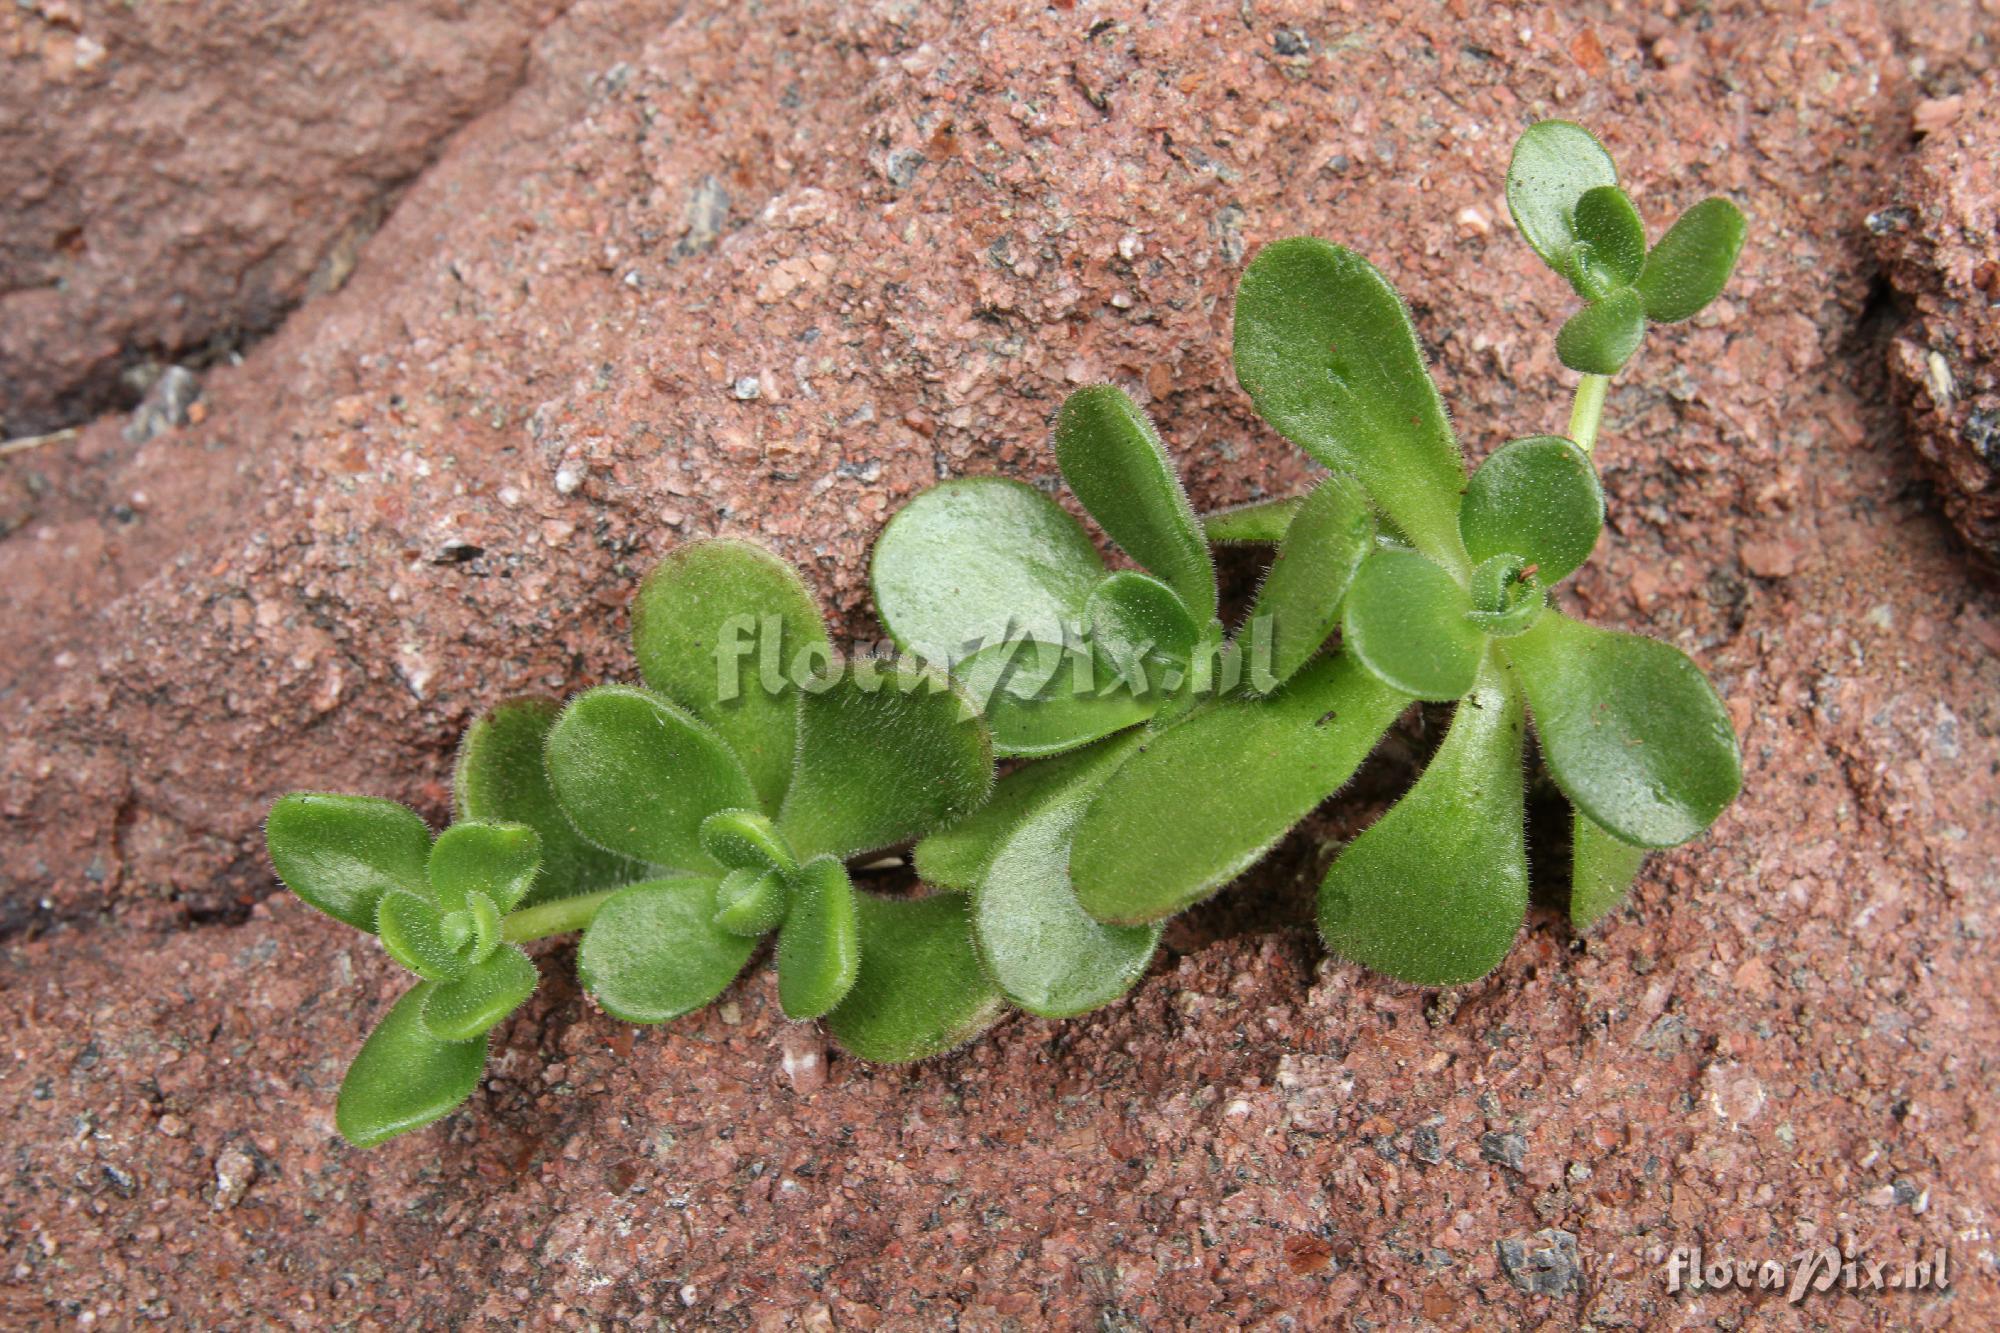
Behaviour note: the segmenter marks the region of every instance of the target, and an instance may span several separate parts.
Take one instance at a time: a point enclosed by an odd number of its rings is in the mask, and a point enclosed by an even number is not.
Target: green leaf
[[[852,990],[827,1017],[828,1029],[841,1047],[866,1061],[901,1064],[940,1054],[965,1043],[994,1023],[1005,1010],[999,990],[983,970],[973,944],[965,896],[945,893],[921,899],[892,899],[864,893],[856,896],[862,960]]]
[[[1526,633],[1500,643],[1526,691],[1546,766],[1571,802],[1615,837],[1635,846],[1657,848],[1679,845],[1702,833],[1734,798],[1742,782],[1738,746],[1726,710],[1699,668],[1676,648],[1656,640],[1583,624],[1549,611]]]
[[[540,979],[535,965],[518,945],[507,943],[498,948],[458,978],[435,985],[423,1004],[422,1015],[425,1027],[441,1041],[469,1041],[489,1031],[527,999]]]
[[[502,912],[511,911],[527,894],[537,875],[540,858],[539,838],[532,828],[521,824],[461,822],[446,829],[431,847],[427,871],[433,895],[441,910],[450,911],[465,906],[468,894],[485,893]]]
[[[661,1023],[698,1009],[720,995],[740,972],[755,947],[755,939],[734,934],[712,923],[718,901],[716,880],[692,877],[649,881],[624,888],[604,903],[585,932],[578,956],[578,972],[584,986],[612,1016],[632,1023]]]
[[[1470,580],[1469,597],[1473,609],[1467,613],[1466,619],[1488,637],[1509,637],[1523,632],[1532,625],[1546,607],[1547,593],[1527,562],[1514,554],[1500,553],[1489,557],[1476,566]]]
[[[1351,480],[1330,475],[1309,493],[1297,511],[1251,612],[1251,623],[1269,618],[1273,676],[1282,683],[1319,651],[1338,624],[1340,607],[1363,559],[1373,549],[1377,525],[1366,496]]]
[[[1465,617],[1471,606],[1466,590],[1443,569],[1416,551],[1381,547],[1365,558],[1347,595],[1342,612],[1343,646],[1391,689],[1428,701],[1447,701],[1461,697],[1472,686],[1485,638]]]
[[[1580,931],[1587,931],[1625,900],[1648,852],[1619,840],[1578,810],[1573,819],[1573,861],[1569,913],[1573,926]]]
[[[1577,240],[1576,213],[1583,196],[1593,189],[1617,184],[1617,171],[1609,154],[1589,131],[1568,121],[1545,120],[1527,128],[1516,142],[1507,176],[1506,196],[1517,227],[1549,268],[1567,277],[1570,250]]]
[[[1273,544],[1281,541],[1304,497],[1292,496],[1234,506],[1202,516],[1201,520],[1205,537],[1213,545],[1244,544]]]
[[[706,724],[729,746],[750,777],[762,808],[778,808],[790,779],[796,754],[796,666],[802,654],[827,653],[830,645],[819,610],[795,568],[766,549],[743,541],[714,539],[685,544],[671,551],[646,577],[633,604],[633,646],[642,678],[651,689],[683,707]]]
[[[472,946],[465,955],[469,964],[483,963],[501,943],[504,933],[504,923],[500,909],[486,893],[476,891],[467,894],[462,916],[458,920],[467,921],[470,927]]]
[[[1091,631],[1091,646],[1131,683],[1134,692],[1157,693],[1162,690],[1161,669],[1170,665],[1186,672],[1200,631],[1187,606],[1170,586],[1144,573],[1121,571],[1105,577],[1086,604],[1085,620]]]
[[[1043,757],[1067,751],[1146,720],[1154,714],[1161,702],[1157,690],[1143,698],[1120,686],[1117,670],[1107,659],[1053,642],[1031,640],[993,645],[965,661],[958,676],[965,694],[982,709],[996,753],[1010,757]]]
[[[1419,548],[1453,568],[1462,564],[1453,517],[1464,476],[1460,453],[1401,299],[1383,276],[1359,254],[1314,238],[1296,237],[1267,245],[1250,265],[1239,287],[1235,316],[1234,355],[1239,381],[1266,421],[1326,467],[1351,474]]]
[[[744,867],[730,870],[717,885],[714,925],[734,935],[756,938],[778,928],[783,922],[790,903],[785,872],[773,868],[761,869]]]
[[[825,853],[846,856],[912,839],[959,818],[983,801],[991,789],[994,764],[990,739],[963,697],[950,687],[941,672],[883,666],[869,691],[862,676],[850,670],[827,690],[803,696],[799,767],[777,823],[800,859]]]
[[[1047,496],[1019,482],[993,476],[947,481],[915,497],[892,518],[877,541],[871,561],[871,584],[879,616],[898,644],[934,663],[947,665],[1012,635],[1061,642],[1066,628],[1079,620],[1086,597],[1105,573],[1102,559],[1079,523]]]
[[[971,891],[979,885],[994,855],[1023,821],[1080,780],[1082,774],[1092,774],[1093,790],[1107,752],[1124,756],[1138,738],[1133,732],[1044,761],[1020,766],[997,782],[990,799],[967,816],[919,841],[914,849],[914,865],[921,880],[938,888]]]
[[[1044,783],[1036,801],[1001,839],[972,897],[974,931],[982,958],[1008,1000],[1029,1012],[1052,1019],[1080,1014],[1116,1000],[1142,976],[1156,949],[1162,925],[1119,926],[1102,924],[1081,909],[1068,874],[1071,834],[1105,779],[1138,747],[1142,738],[1136,733],[1107,740],[1065,761],[1060,783]]]
[[[1602,528],[1605,506],[1599,479],[1588,455],[1566,438],[1539,435],[1511,441],[1492,453],[1471,476],[1459,512],[1460,533],[1475,564],[1502,554],[1512,554],[1537,565],[1536,576],[1544,587],[1551,587],[1579,568],[1593,552]]]
[[[525,824],[536,831],[540,844],[540,862],[534,885],[517,906],[527,907],[641,879],[647,872],[641,864],[592,845],[581,836],[560,809],[547,777],[544,757],[546,737],[560,711],[560,704],[550,699],[531,697],[505,701],[468,728],[462,740],[454,776],[454,806],[459,820]]]
[[[585,837],[625,856],[678,869],[710,869],[715,863],[702,848],[699,833],[701,822],[716,811],[755,807],[757,798],[751,781],[729,748],[710,730],[677,705],[634,687],[607,686],[589,690],[572,701],[549,731],[546,761],[552,786],[565,812]]]
[[[292,892],[323,913],[366,932],[374,932],[378,900],[396,887],[421,895],[428,894],[427,862],[432,837],[417,813],[395,802],[371,797],[297,792],[282,797],[273,805],[266,827],[267,849],[278,874]]]
[[[1150,420],[1122,390],[1110,385],[1097,385],[1071,393],[1058,414],[1053,445],[1067,485],[1107,534],[1127,553],[1172,588],[1197,622],[1205,622],[1216,614],[1217,594],[1212,560],[1190,502]]]
[[[1413,788],[1384,816],[1352,842],[1337,858],[1321,886],[1318,919],[1323,939],[1338,954],[1406,982],[1435,986],[1464,984],[1487,974],[1507,952],[1524,918],[1528,895],[1523,796],[1524,715],[1520,696],[1498,663],[1484,662],[1475,689],[1459,703],[1443,744]]]
[[[711,815],[700,825],[699,836],[704,850],[718,863],[730,869],[778,869],[789,872],[797,867],[789,846],[768,817],[754,810],[728,810]]]
[[[1718,196],[1700,201],[1683,213],[1648,255],[1636,286],[1644,298],[1647,316],[1655,322],[1670,323],[1691,318],[1720,294],[1734,268],[1746,231],[1745,217],[1733,203]]]
[[[779,934],[776,956],[781,1009],[794,1020],[819,1018],[840,1003],[852,987],[861,964],[855,893],[840,860],[824,855],[802,866],[793,883],[790,905]]]
[[[1596,290],[1582,293],[1586,300],[1599,300],[1609,287],[1628,286],[1637,280],[1646,259],[1646,244],[1643,222],[1629,197],[1615,185],[1600,185],[1585,192],[1578,200],[1574,216],[1574,226],[1585,262],[1594,270],[1598,280],[1587,284]]]
[[[357,1148],[370,1147],[443,1118],[467,1099],[478,1085],[489,1052],[486,1038],[462,1042],[441,1041],[429,1033],[422,1020],[422,1011],[432,986],[422,982],[405,993],[371,1033],[345,1074],[336,1103],[336,1127],[344,1139]]]
[[[402,966],[426,980],[441,981],[458,977],[469,963],[461,944],[446,939],[440,910],[429,898],[396,888],[384,894],[379,903],[376,930],[386,951]]]
[[[1241,873],[1319,803],[1345,783],[1410,699],[1384,686],[1346,654],[1315,659],[1282,689],[1267,697],[1226,699],[1160,732],[1108,778],[1078,825],[1071,854],[1071,873],[1082,908],[1100,920],[1131,925],[1163,918],[1206,896]]]
[[[1646,324],[1644,301],[1636,288],[1621,288],[1578,311],[1567,320],[1558,333],[1556,346],[1559,359],[1570,369],[1589,374],[1612,375],[1622,368],[1643,340]]]

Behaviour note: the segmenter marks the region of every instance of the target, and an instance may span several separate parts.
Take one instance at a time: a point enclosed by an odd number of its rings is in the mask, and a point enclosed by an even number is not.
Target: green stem
[[[1585,373],[1577,386],[1569,427],[1569,438],[1587,454],[1593,451],[1601,421],[1610,378],[1604,375]]]
[[[502,933],[506,940],[518,943],[581,930],[588,926],[600,907],[618,890],[611,889],[589,894],[557,900],[511,913],[502,922]]]

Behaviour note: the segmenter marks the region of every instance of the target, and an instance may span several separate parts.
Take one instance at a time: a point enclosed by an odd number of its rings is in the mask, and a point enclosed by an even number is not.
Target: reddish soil
[[[1975,4],[1716,5],[1678,18],[1600,5],[1581,16],[1455,0],[1392,18],[1358,5],[1033,6],[958,16],[914,4],[663,7],[585,0],[520,44],[515,18],[453,8],[506,98],[444,141],[334,290],[312,297],[242,361],[207,372],[197,420],[133,444],[120,417],[0,462],[0,928],[9,1184],[0,1201],[0,1315],[10,1324],[703,1326],[1988,1328],[1998,1325],[1994,907],[2000,883],[2000,599],[1948,522],[1891,387],[1904,321],[1940,319],[1867,221],[1937,178],[1942,105],[1977,111],[1996,15]],[[1569,298],[1512,231],[1499,193],[1514,131],[1547,113],[1585,120],[1606,137],[1653,231],[1702,194],[1728,192],[1753,221],[1731,292],[1689,327],[1657,331],[1613,391],[1603,447],[1612,531],[1570,597],[1590,617],[1674,640],[1710,670],[1745,738],[1745,794],[1705,841],[1652,861],[1631,905],[1585,940],[1542,911],[1492,978],[1436,996],[1326,961],[1304,922],[1325,855],[1409,779],[1407,744],[1249,879],[1175,929],[1173,951],[1125,1004],[1062,1025],[1013,1018],[962,1054],[905,1071],[832,1058],[821,1087],[782,1072],[810,1035],[782,1024],[765,980],[662,1032],[614,1024],[576,994],[567,946],[544,946],[545,993],[497,1033],[493,1078],[449,1123],[365,1154],[332,1133],[338,1074],[398,981],[368,942],[272,893],[257,822],[272,795],[299,784],[380,792],[440,813],[457,729],[497,698],[629,675],[623,608],[637,572],[684,538],[755,535],[801,563],[856,634],[868,632],[864,556],[887,513],[940,474],[999,471],[1047,482],[1046,416],[1074,383],[1115,377],[1148,402],[1204,506],[1295,489],[1308,471],[1250,412],[1228,369],[1228,308],[1247,252],[1307,229],[1367,252],[1407,294],[1470,453],[1562,424],[1567,384],[1551,345]],[[1659,1270],[1676,1244],[1759,1260],[1850,1237],[1878,1260],[1947,1247],[1953,1282],[1944,1292],[1668,1295]],[[405,106],[404,84],[361,62],[353,100]]]

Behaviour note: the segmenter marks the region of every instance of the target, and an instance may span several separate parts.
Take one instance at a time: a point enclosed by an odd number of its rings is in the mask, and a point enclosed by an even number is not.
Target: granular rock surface
[[[585,0],[539,29],[511,96],[458,132],[397,201],[340,289],[312,298],[243,361],[206,372],[196,413],[148,438],[117,418],[0,462],[0,902],[8,1183],[0,1202],[0,1314],[9,1324],[606,1327],[1966,1328],[1998,1324],[1993,939],[2000,882],[2000,600],[1972,569],[1902,431],[1870,217],[1898,200],[1914,136],[1991,67],[1994,14],[1976,5],[1718,5],[1693,13],[1340,6],[661,6]],[[1679,643],[1712,674],[1744,739],[1745,794],[1704,841],[1652,860],[1630,905],[1583,939],[1542,908],[1491,978],[1440,995],[1326,960],[1309,927],[1312,890],[1330,855],[1407,783],[1422,721],[1262,868],[1184,921],[1130,1000],[1065,1024],[1013,1017],[964,1052],[908,1070],[861,1066],[784,1020],[756,974],[705,1013],[656,1031],[610,1021],[575,990],[570,946],[537,946],[547,986],[498,1032],[491,1075],[462,1114],[367,1154],[333,1134],[332,1099],[345,1061],[401,983],[372,943],[273,893],[257,822],[273,795],[298,785],[379,792],[441,816],[457,729],[498,698],[629,676],[624,608],[636,575],[677,541],[718,532],[759,538],[800,563],[852,635],[868,635],[865,552],[893,507],[939,476],[995,472],[1051,483],[1046,418],[1075,384],[1113,378],[1147,403],[1203,507],[1293,491],[1310,473],[1235,390],[1226,348],[1235,278],[1259,243],[1308,230],[1360,248],[1405,292],[1469,454],[1562,425],[1568,383],[1551,345],[1570,298],[1510,228],[1500,190],[1513,134],[1544,114],[1586,121],[1606,138],[1653,233],[1705,193],[1736,198],[1752,229],[1729,293],[1689,326],[1657,331],[1613,390],[1602,446],[1610,525],[1569,609]],[[1783,1260],[1830,1243],[1887,1265],[1948,1251],[1942,1291],[1668,1292],[1662,1271],[1676,1245],[1718,1258]]]

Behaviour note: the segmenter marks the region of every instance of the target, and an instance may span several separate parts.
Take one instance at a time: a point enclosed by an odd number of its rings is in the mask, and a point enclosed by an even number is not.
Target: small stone
[[[188,1127],[187,1123],[177,1115],[168,1114],[161,1117],[156,1126],[160,1133],[171,1138],[179,1138],[186,1134]]]
[[[1771,579],[1788,578],[1798,570],[1801,552],[1796,544],[1781,539],[1767,542],[1745,542],[1739,548],[1739,557],[1747,570],[1757,577]]]
[[[1456,222],[1462,235],[1468,237],[1484,237],[1491,232],[1491,219],[1484,210],[1475,204],[1462,209],[1457,215]]]
[[[795,1093],[801,1096],[809,1096],[824,1086],[826,1079],[825,1039],[815,1024],[793,1024],[786,1028],[781,1037],[781,1066]]]
[[[587,468],[582,462],[570,461],[560,465],[555,475],[554,484],[558,493],[567,496],[575,493],[582,485],[587,473]]]
[[[1485,1161],[1517,1171],[1523,1170],[1526,1161],[1527,1145],[1524,1135],[1509,1131],[1492,1131],[1482,1135],[1479,1141],[1480,1155]]]
[[[1434,1125],[1419,1125],[1410,1133],[1409,1155],[1422,1162],[1435,1165],[1442,1162],[1444,1155],[1438,1131]]]
[[[1311,47],[1309,39],[1295,29],[1280,27],[1273,33],[1273,47],[1279,56],[1292,57],[1304,56],[1310,53]]]
[[[744,376],[735,380],[732,386],[732,394],[738,401],[752,401],[761,397],[761,386],[759,378],[755,376]]]
[[[1527,1237],[1505,1239],[1496,1243],[1499,1262],[1510,1283],[1522,1292],[1532,1295],[1561,1295],[1575,1286],[1579,1273],[1576,1258],[1576,1236],[1564,1230],[1548,1228]]]
[[[239,1148],[231,1147],[223,1151],[216,1159],[216,1190],[213,1203],[214,1211],[224,1211],[234,1208],[242,1199],[257,1175],[256,1160]]]

